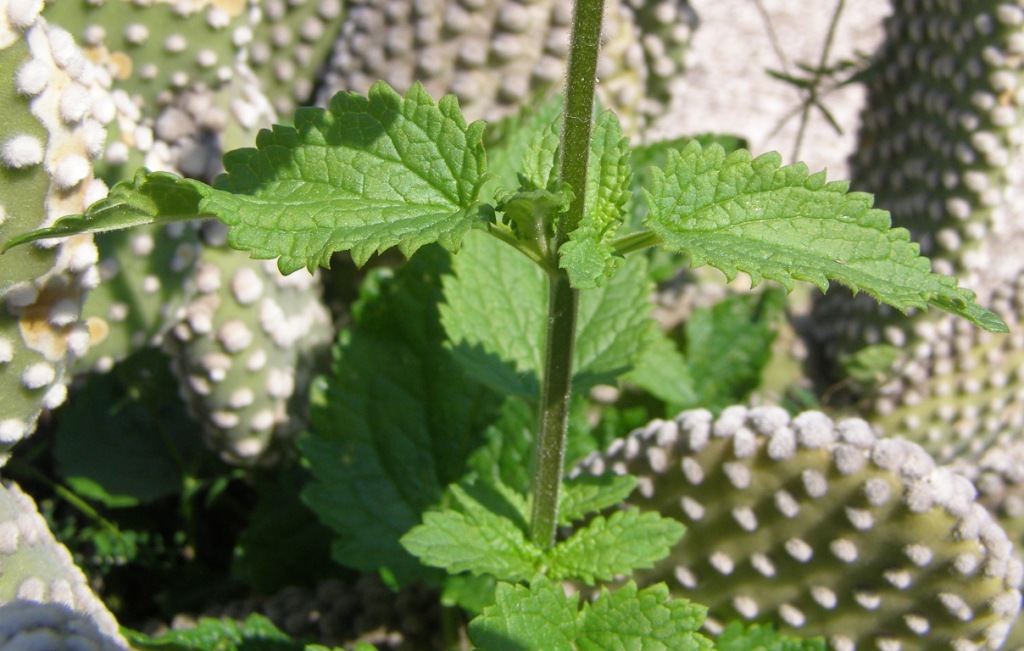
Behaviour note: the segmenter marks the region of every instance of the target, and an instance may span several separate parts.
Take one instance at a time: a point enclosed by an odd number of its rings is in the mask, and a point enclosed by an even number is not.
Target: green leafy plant
[[[798,280],[825,290],[835,283],[901,312],[939,308],[987,332],[1008,330],[952,276],[940,274],[872,197],[775,155],[696,141],[632,147],[615,113],[594,107],[604,3],[577,0],[572,17],[563,97],[496,124],[467,121],[454,94],[435,101],[419,83],[402,93],[381,81],[365,92],[336,93],[326,106],[295,109],[293,120],[258,132],[254,144],[224,154],[224,172],[211,181],[142,168],[112,186],[106,197],[51,224],[7,238],[3,251],[56,237],[173,227],[207,218],[227,226],[226,243],[258,260],[275,260],[279,274],[209,243],[162,276],[165,283],[196,265],[194,296],[180,295],[184,318],[166,328],[158,318],[145,324],[146,338],[171,331],[176,368],[193,412],[223,459],[252,468],[207,482],[179,411],[158,396],[167,384],[95,380],[68,407],[69,423],[94,414],[157,435],[136,446],[118,426],[91,439],[120,460],[152,455],[151,477],[113,472],[82,447],[81,433],[58,429],[53,449],[61,482],[51,486],[114,542],[119,554],[138,556],[147,539],[80,504],[83,496],[113,510],[176,499],[188,516],[174,536],[197,554],[197,496],[245,512],[235,498],[257,500],[253,523],[233,549],[236,575],[266,586],[316,574],[328,556],[353,571],[379,576],[395,591],[420,585],[440,590],[442,645],[455,645],[460,628],[479,650],[638,648],[639,649],[824,649],[822,639],[787,637],[770,627],[731,620],[754,620],[764,609],[774,622],[812,637],[826,635],[836,649],[1001,645],[1020,609],[1021,566],[1010,539],[977,504],[967,481],[937,468],[921,447],[876,437],[865,422],[730,406],[747,398],[769,363],[783,291],[772,289],[694,311],[683,331],[666,334],[649,319],[651,250],[792,291]],[[257,616],[240,624],[204,619],[191,631],[127,640],[139,649],[302,649],[298,641]],[[359,294],[341,316],[328,371],[311,381],[305,403],[307,372],[330,333],[325,309],[285,278],[341,264],[338,253],[348,253]],[[644,395],[632,408],[624,402],[604,408],[592,396],[623,379]],[[622,423],[704,406],[623,436]],[[276,544],[289,554],[289,572],[271,573]],[[271,542],[267,521],[291,527],[287,542]],[[393,248],[408,260],[395,269],[382,262]],[[292,444],[287,440],[308,415],[308,429]],[[294,550],[308,550],[312,567],[304,567]],[[878,576],[859,580],[847,565]],[[835,540],[814,528],[827,521]]]

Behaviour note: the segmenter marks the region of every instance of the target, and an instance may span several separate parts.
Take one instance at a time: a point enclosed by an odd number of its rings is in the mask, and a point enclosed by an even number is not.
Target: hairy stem
[[[572,363],[579,292],[571,286],[567,273],[555,264],[549,274],[549,300],[538,438],[535,456],[530,531],[531,541],[544,548],[554,544],[565,450],[572,375]],[[559,180],[575,190],[575,199],[556,227],[549,255],[556,261],[559,248],[581,221],[585,208],[585,191],[592,125],[596,73],[604,0],[576,0],[574,10],[567,74],[559,165]]]

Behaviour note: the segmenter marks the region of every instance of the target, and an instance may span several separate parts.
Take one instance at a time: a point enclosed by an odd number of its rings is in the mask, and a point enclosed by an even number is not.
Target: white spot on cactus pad
[[[11,0],[8,5],[7,10],[7,18],[12,25],[19,29],[24,30],[30,27],[36,20],[42,9],[43,4],[41,0]]]
[[[41,403],[44,408],[49,409],[55,409],[64,403],[67,397],[67,387],[63,384],[55,384],[47,390],[42,399]]]
[[[808,562],[813,556],[813,550],[810,545],[803,540],[798,538],[790,538],[785,543],[784,547],[789,555],[796,560],[802,563]]]
[[[19,135],[5,142],[0,149],[0,159],[6,167],[19,169],[41,163],[43,159],[43,145],[37,138],[27,135]]]
[[[57,163],[53,172],[53,181],[56,186],[63,190],[68,190],[76,186],[91,174],[92,169],[88,160],[84,157],[78,154],[69,154],[62,159]]]
[[[273,427],[275,420],[273,412],[269,409],[264,409],[257,412],[253,417],[250,423],[250,429],[254,432],[261,432],[268,431]]]
[[[38,362],[25,368],[22,374],[22,385],[29,389],[38,389],[49,385],[55,380],[56,372],[54,368],[51,364],[43,362]]]
[[[949,613],[954,617],[964,622],[972,620],[974,615],[970,607],[959,595],[951,593],[940,593],[937,597]]]
[[[269,396],[284,399],[288,398],[294,393],[295,384],[292,369],[272,369],[268,374],[266,384],[266,389]]]
[[[24,421],[17,419],[8,419],[4,421],[0,421],[0,443],[14,443],[23,439],[28,432],[29,428]]]
[[[837,594],[831,589],[825,586],[816,586],[811,589],[812,598],[823,608],[830,610],[834,609],[838,602]]]
[[[227,353],[234,354],[238,353],[249,347],[253,340],[253,334],[243,321],[235,319],[222,324],[217,333],[217,338]]]
[[[48,321],[53,325],[57,327],[61,327],[69,325],[77,321],[79,317],[79,307],[76,301],[69,298],[65,298],[57,301],[50,309],[48,316]]]
[[[34,96],[42,92],[50,82],[52,68],[42,61],[34,59],[27,62],[20,67],[17,73],[16,80],[16,85],[19,92],[29,96]]]
[[[784,604],[779,607],[779,616],[789,625],[795,628],[801,628],[806,622],[806,618],[803,612],[790,604]]]
[[[834,556],[845,563],[852,563],[856,561],[858,557],[858,551],[855,543],[847,539],[836,539],[830,544],[830,548]]]
[[[89,111],[91,107],[91,97],[87,88],[81,84],[77,83],[72,83],[62,92],[59,104],[59,108],[61,119],[68,123],[77,123],[81,121]]]
[[[42,602],[46,600],[46,583],[41,579],[37,577],[30,577],[22,582],[18,587],[16,593],[18,599],[26,601]]]
[[[133,45],[141,45],[149,38],[149,30],[145,25],[136,23],[127,25],[123,31],[123,36],[126,41]]]
[[[14,522],[7,521],[0,524],[0,554],[9,555],[15,553],[18,549],[20,534],[18,527]]]
[[[740,615],[747,619],[752,619],[756,617],[758,613],[758,605],[755,599],[745,595],[733,597],[733,606]]]
[[[12,342],[8,339],[4,337],[0,337],[0,364],[5,364],[11,362],[14,356],[14,350]]]
[[[65,29],[48,24],[47,31],[52,55],[57,65],[64,69],[73,79],[79,79],[84,73],[86,62],[84,55],[71,35]]]

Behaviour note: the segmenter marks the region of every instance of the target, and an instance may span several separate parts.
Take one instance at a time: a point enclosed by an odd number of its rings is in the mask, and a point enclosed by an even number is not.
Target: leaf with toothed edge
[[[467,230],[486,223],[478,196],[486,175],[486,159],[482,142],[484,123],[466,124],[453,95],[435,103],[421,86],[415,84],[404,97],[383,83],[377,83],[366,96],[343,92],[334,96],[328,109],[302,108],[295,113],[295,127],[279,126],[258,133],[256,147],[229,152],[224,159],[226,171],[205,194],[200,206],[231,226],[228,244],[237,249],[250,250],[256,258],[278,258],[279,268],[286,274],[302,267],[328,266],[331,254],[348,249],[359,266],[373,254],[396,245],[408,257],[425,244],[437,242],[450,251],[456,251]]]
[[[23,234],[4,243],[1,251],[5,252],[15,246],[38,240],[87,233],[99,233],[156,223],[164,223],[213,217],[200,208],[203,184],[165,172],[151,172],[143,167],[137,171],[134,178],[117,183],[110,191],[107,197],[96,202],[87,208],[85,214],[59,218],[52,226]]]
[[[565,526],[588,515],[619,504],[629,496],[638,484],[635,477],[610,474],[596,476],[584,475],[565,480],[560,495],[558,515],[560,525]]]
[[[614,114],[605,111],[597,119],[593,130],[585,193],[585,210],[579,226],[569,234],[569,240],[559,248],[559,266],[566,270],[574,287],[587,288],[602,286],[624,262],[623,257],[615,252],[611,242],[625,217],[625,207],[630,197],[632,174],[629,163],[630,155],[629,140],[623,137],[620,125]]]
[[[528,587],[503,583],[498,584],[495,602],[469,623],[469,637],[477,647],[489,651],[526,651],[536,649],[551,651],[592,651],[630,649],[640,651],[702,651],[712,649],[712,642],[698,632],[704,620],[705,608],[682,599],[670,599],[668,590],[663,584],[640,589],[631,581],[614,592],[602,588],[596,601],[583,603],[580,609],[578,595],[567,596],[560,585],[543,576],[536,576]]]
[[[668,556],[671,549],[682,538],[685,528],[678,522],[654,512],[641,513],[639,509],[630,508],[612,513],[609,517],[597,516],[585,526],[577,530],[567,539],[558,543],[548,554],[548,576],[555,579],[578,579],[592,586],[597,580],[608,581],[617,576],[628,576],[636,569],[653,567],[653,563]]]
[[[695,140],[679,152],[670,152],[665,170],[652,169],[652,187],[644,192],[650,211],[645,224],[664,241],[665,247],[691,255],[693,266],[712,265],[732,278],[740,271],[748,273],[756,286],[763,278],[775,280],[791,290],[795,280],[810,281],[824,291],[832,280],[904,311],[933,305],[958,315],[987,330],[1006,333],[1007,325],[997,316],[973,303],[974,293],[958,287],[956,279],[931,272],[929,259],[920,256],[918,244],[910,242],[906,229],[892,228],[889,213],[872,208],[872,195],[848,191],[848,182],[826,182],[824,173],[810,174],[804,164],[782,167],[779,154],[771,153],[754,158],[744,149],[728,155],[717,144],[703,150]]]

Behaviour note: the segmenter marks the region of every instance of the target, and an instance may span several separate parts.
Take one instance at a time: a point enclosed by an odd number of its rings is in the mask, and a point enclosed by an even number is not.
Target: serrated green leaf
[[[301,490],[309,480],[307,473],[297,467],[282,469],[270,476],[257,476],[253,481],[258,498],[250,510],[249,523],[238,539],[232,559],[232,575],[239,578],[261,594],[273,594],[290,585],[312,584],[331,575],[325,569],[331,563],[330,554],[332,532],[321,524],[301,500]]]
[[[600,597],[593,603],[584,604],[577,647],[581,651],[607,651],[628,649],[638,651],[699,651],[713,649],[712,642],[698,632],[707,610],[702,606],[678,599],[670,600],[668,588],[662,583],[638,591],[635,584],[631,581],[614,593],[602,588]]]
[[[443,589],[440,597],[441,604],[447,607],[456,606],[460,608],[472,617],[481,613],[485,607],[492,605],[495,600],[497,582],[493,577],[477,576],[466,573],[445,577]]]
[[[770,626],[753,624],[746,626],[741,622],[733,622],[715,639],[715,648],[719,651],[826,651],[827,647],[824,641],[820,637],[805,640],[782,635]]]
[[[776,338],[778,324],[783,314],[785,296],[781,290],[775,289],[756,294],[730,296],[712,307],[696,309],[686,324],[686,337],[687,365],[698,395],[697,404],[709,409],[715,410],[744,401],[759,384],[762,372],[771,357],[771,345]]]
[[[634,145],[631,149],[630,164],[633,174],[631,186],[632,192],[631,199],[627,206],[627,228],[634,230],[640,229],[648,214],[647,204],[643,199],[643,189],[652,187],[652,169],[665,168],[668,158],[668,152],[683,149],[691,140],[696,140],[705,148],[713,144],[718,144],[728,153],[748,146],[744,139],[731,135],[706,133],[692,137],[688,136]]]
[[[510,397],[503,403],[497,421],[485,431],[484,436],[486,443],[475,450],[470,456],[466,464],[476,472],[476,476],[489,483],[500,483],[525,494],[529,489],[532,477],[531,473],[534,435],[537,423],[537,419],[529,404],[520,398]]]
[[[690,371],[686,359],[676,346],[672,339],[659,329],[653,328],[651,338],[639,357],[633,369],[622,378],[667,404],[664,416],[670,416],[688,408],[701,406],[696,383]]]
[[[518,175],[522,190],[552,190],[557,180],[557,162],[560,143],[559,133],[560,127],[559,115],[555,115],[548,122],[547,126],[541,126],[540,117],[534,118],[539,122],[535,130],[531,130],[532,139],[522,157],[521,170]]]
[[[620,375],[632,368],[648,340],[655,323],[650,316],[651,306],[649,302],[652,286],[647,275],[647,260],[641,256],[630,256],[618,273],[601,287],[581,290],[577,318],[577,337],[574,355],[574,390],[581,392],[596,384],[615,383]]]
[[[444,338],[436,307],[440,297],[440,276],[448,271],[449,256],[437,246],[423,249],[398,271],[393,281],[382,283],[380,298],[364,305],[361,319],[338,347],[332,376],[315,382],[311,418],[311,433],[299,442],[314,479],[303,493],[304,502],[337,534],[333,557],[344,565],[371,572],[386,568],[402,583],[417,578],[438,578],[438,571],[424,567],[399,544],[399,538],[422,520],[422,514],[440,503],[443,489],[464,474],[467,453],[479,445],[482,432],[493,420],[498,398],[466,377],[443,344]]]
[[[635,488],[638,481],[634,476],[609,474],[602,475],[583,475],[565,480],[560,494],[559,513],[559,525],[566,526],[588,515],[622,503]]]
[[[682,538],[685,528],[676,520],[662,517],[656,512],[641,513],[636,507],[612,513],[608,518],[597,516],[583,528],[575,532],[567,539],[558,543],[547,555],[548,575],[554,579],[577,579],[591,585],[597,580],[611,580],[618,575],[629,575],[636,569],[653,567],[654,562],[668,556],[672,547]]]
[[[727,156],[719,145],[704,150],[693,141],[679,152],[670,152],[665,170],[652,169],[652,187],[644,192],[650,211],[645,224],[670,248],[690,255],[693,266],[711,265],[723,271],[731,280],[740,270],[749,274],[755,285],[764,278],[776,280],[790,290],[797,279],[812,282],[824,291],[832,280],[904,311],[931,304],[959,315],[984,328],[1004,332],[1007,326],[995,315],[973,304],[974,293],[959,287],[955,278],[932,273],[929,260],[923,257],[905,229],[892,228],[888,212],[872,208],[872,195],[849,191],[847,182],[826,182],[824,173],[810,174],[803,163],[781,168],[781,157],[775,152],[755,158],[742,149]]]
[[[98,233],[155,223],[165,223],[213,217],[213,213],[204,213],[200,206],[204,185],[166,172],[151,172],[141,167],[132,180],[126,180],[116,184],[109,192],[107,197],[96,202],[86,209],[85,215],[75,215],[60,218],[50,227],[23,234],[4,243],[1,253],[15,246],[42,239],[67,236],[84,233]]]
[[[188,473],[196,473],[204,456],[201,440],[196,435],[197,423],[185,415],[182,402],[174,388],[177,382],[171,371],[168,359],[162,351],[152,348],[141,350],[117,365],[107,374],[94,376],[64,405],[55,435],[53,453],[58,474],[79,494],[114,508],[136,506],[181,493],[189,480]]]
[[[442,321],[452,343],[453,352],[469,374],[499,392],[535,400],[539,392],[538,380],[547,310],[547,282],[544,273],[533,263],[510,246],[481,233],[468,236],[462,250],[453,262],[455,276],[444,279],[445,304],[441,306]],[[600,382],[613,382],[618,375],[629,369],[644,346],[653,324],[648,315],[649,282],[646,277],[646,262],[641,256],[632,256],[618,274],[603,287],[581,291],[577,324],[577,338],[574,359],[574,391],[581,392]]]
[[[623,257],[615,252],[611,242],[625,216],[625,206],[630,197],[631,170],[629,165],[630,151],[628,139],[623,137],[618,120],[613,113],[604,112],[597,119],[593,129],[585,193],[585,209],[582,221],[576,229],[569,234],[569,240],[559,249],[559,266],[567,271],[573,286],[579,288],[599,287],[605,283],[623,263]]]
[[[328,265],[331,254],[347,249],[361,266],[372,254],[396,246],[408,257],[425,244],[437,242],[450,251],[456,251],[466,231],[484,221],[477,198],[486,175],[486,158],[482,144],[483,122],[467,125],[452,95],[435,103],[421,86],[415,84],[403,97],[384,83],[377,83],[365,96],[344,92],[333,96],[328,109],[302,108],[295,113],[294,127],[280,126],[259,132],[255,148],[232,151],[224,157],[226,173],[217,179],[214,190],[206,190],[200,207],[231,226],[228,242],[233,248],[252,251],[255,258],[277,258],[282,273]]]
[[[886,379],[893,372],[894,364],[907,353],[899,347],[884,343],[865,346],[851,354],[841,355],[839,360],[843,375],[859,383],[866,385],[878,384]]]
[[[568,597],[560,586],[540,576],[533,579],[529,587],[504,583],[498,583],[494,604],[484,609],[483,613],[468,624],[469,636],[474,645],[482,651],[574,651],[573,642],[577,636],[577,596]]]
[[[305,647],[302,643],[295,641],[274,626],[270,620],[260,614],[250,614],[242,623],[229,619],[201,618],[194,628],[172,631],[153,637],[134,631],[123,631],[135,649],[151,649],[155,651],[300,651]]]
[[[475,450],[466,464],[475,471],[475,476],[491,484],[499,484],[523,495],[529,491],[532,479],[533,458],[537,419],[534,409],[523,399],[510,397],[502,406],[499,418],[484,434],[486,443]],[[581,395],[576,395],[571,399],[565,460],[566,472],[581,459],[592,453],[605,448],[611,440],[620,437],[622,429],[614,429],[610,436],[593,428],[589,418],[592,406],[589,400]]]
[[[453,484],[449,489],[458,503],[459,511],[452,509],[425,513],[422,524],[415,526],[401,538],[401,544],[424,564],[445,569],[452,574],[468,572],[478,575],[490,575],[500,580],[514,582],[526,580],[535,573],[542,554],[541,550],[527,540],[524,534],[525,523],[519,523],[492,510],[476,499],[474,487],[467,489]]]
[[[536,106],[525,107],[521,113],[487,125],[485,137],[488,160],[489,177],[480,195],[487,200],[497,200],[496,194],[506,194],[521,186],[520,174],[524,168],[524,159],[534,147],[536,141],[558,121],[562,111],[562,99],[560,95],[554,94],[545,101]]]
[[[564,213],[569,207],[573,198],[572,191],[563,186],[553,191],[542,189],[522,190],[503,197],[496,209],[502,213],[502,221],[510,226],[517,237],[528,239],[541,249],[553,235],[552,228],[559,214]]]

